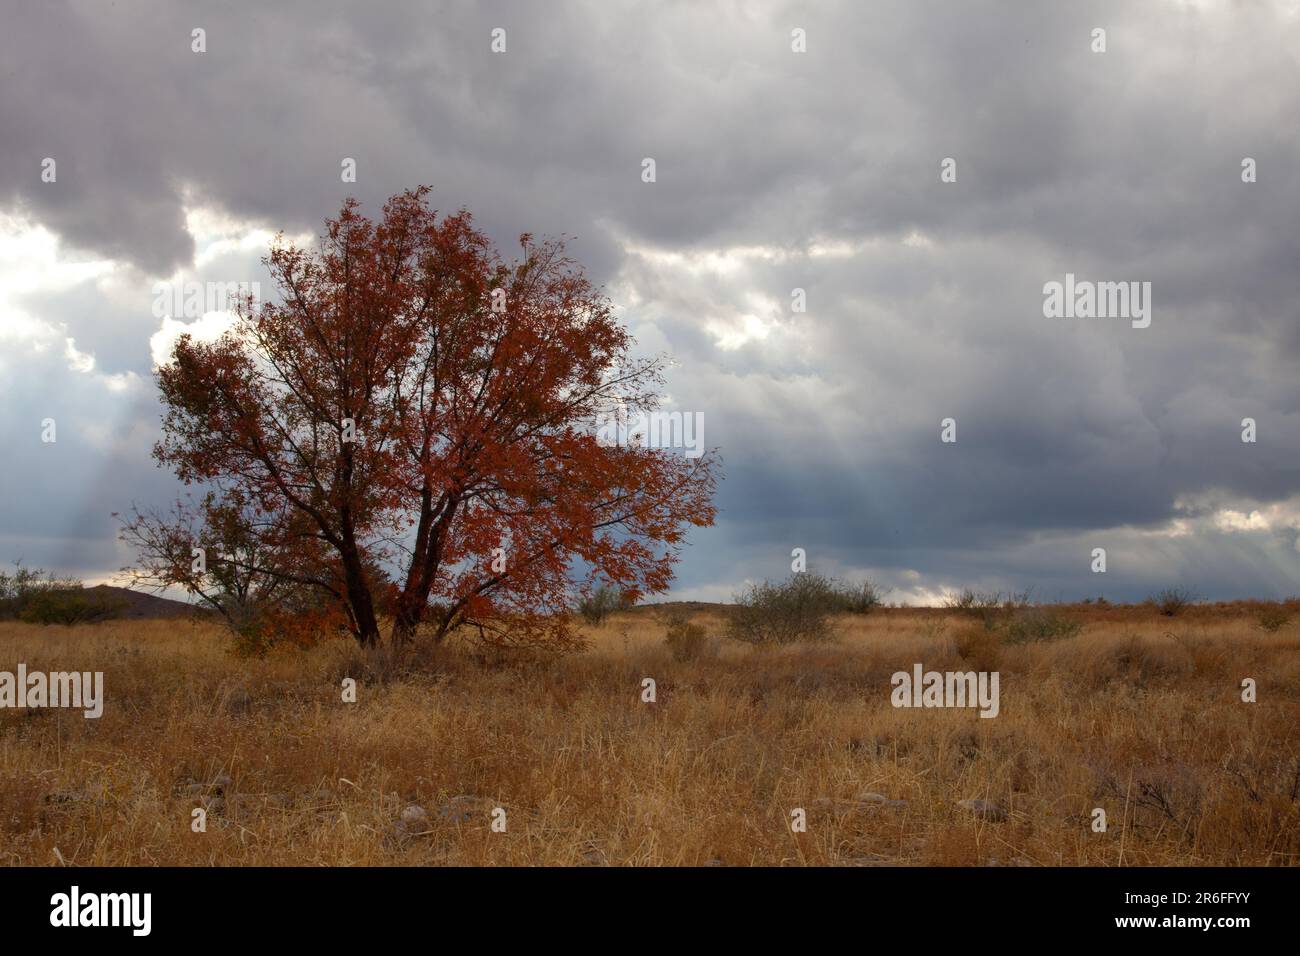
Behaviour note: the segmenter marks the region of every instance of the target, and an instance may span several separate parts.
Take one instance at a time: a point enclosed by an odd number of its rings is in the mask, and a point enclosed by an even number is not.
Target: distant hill
[[[115,618],[132,620],[177,618],[190,616],[196,613],[203,614],[209,613],[207,609],[179,601],[125,588],[107,585],[99,585],[82,589],[88,595],[101,596],[121,605],[121,612],[114,615]]]
[[[667,613],[677,610],[693,614],[698,613],[712,613],[726,615],[733,612],[736,605],[729,603],[694,601],[658,601],[639,604],[627,610],[650,614]]]

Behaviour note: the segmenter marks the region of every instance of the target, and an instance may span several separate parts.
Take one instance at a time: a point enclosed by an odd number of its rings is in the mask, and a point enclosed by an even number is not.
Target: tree
[[[45,624],[64,624],[91,623],[116,617],[122,611],[124,601],[100,588],[85,588],[81,580],[27,567],[19,559],[12,574],[0,570],[0,620],[14,618],[30,623]]]
[[[345,611],[347,626],[363,646],[379,641],[381,614],[393,615],[392,639],[402,643],[428,622],[437,641],[466,623],[498,641],[574,641],[563,614],[574,588],[583,593],[599,578],[636,596],[666,590],[688,526],[712,524],[716,454],[688,458],[664,449],[597,441],[596,424],[614,414],[655,409],[665,360],[632,356],[632,341],[603,295],[565,254],[562,242],[521,236],[522,259],[505,263],[465,210],[439,218],[422,187],[390,198],[376,224],[349,199],[311,252],[277,239],[266,261],[279,302],[241,301],[232,329],[212,344],[182,336],[156,375],[164,406],[163,433],[154,457],[184,480],[221,488],[213,506],[229,505],[265,553],[244,570],[313,589]]]
[[[271,513],[253,507],[238,488],[213,488],[196,502],[192,496],[177,500],[168,512],[132,510],[127,516],[121,516],[121,538],[136,550],[138,565],[123,569],[131,586],[161,592],[181,587],[199,599],[201,604],[217,612],[241,638],[244,649],[259,652],[284,637],[299,643],[311,643],[320,631],[346,625],[340,573],[326,546],[315,536],[301,514],[283,503]]]

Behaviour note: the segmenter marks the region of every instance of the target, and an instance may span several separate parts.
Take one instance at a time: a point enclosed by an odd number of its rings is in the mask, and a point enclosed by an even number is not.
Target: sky
[[[179,486],[149,455],[160,428],[153,366],[180,330],[219,335],[227,316],[157,314],[157,283],[269,281],[259,260],[277,231],[308,243],[348,195],[374,215],[388,195],[426,183],[439,210],[467,209],[508,254],[521,232],[569,237],[569,251],[606,291],[644,352],[672,355],[665,407],[698,414],[724,462],[715,527],[693,530],[671,597],[727,601],[749,582],[786,577],[800,548],[812,570],[879,583],[890,601],[930,604],[959,589],[1032,591],[1039,600],[1138,600],[1169,586],[1212,600],[1300,594],[1300,3],[1161,2],[469,3],[29,3],[1,0],[0,88],[0,557],[104,582],[129,561],[111,513],[171,500]],[[1149,289],[1149,325],[1127,315],[1048,315],[1046,286],[1067,278]]]

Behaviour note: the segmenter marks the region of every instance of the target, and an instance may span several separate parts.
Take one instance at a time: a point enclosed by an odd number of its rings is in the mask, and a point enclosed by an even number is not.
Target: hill
[[[167,619],[209,613],[205,608],[147,593],[110,585],[99,585],[82,589],[86,595],[110,600],[115,604],[120,604],[121,610],[115,617],[128,620]]]

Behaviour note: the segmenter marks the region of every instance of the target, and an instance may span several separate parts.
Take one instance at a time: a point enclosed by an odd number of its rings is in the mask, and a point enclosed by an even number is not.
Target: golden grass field
[[[0,710],[0,860],[24,865],[1089,865],[1295,865],[1300,859],[1300,625],[1294,621],[1271,635],[1254,627],[1249,605],[1196,608],[1172,619],[1145,607],[1083,611],[1083,633],[1054,643],[1005,646],[973,624],[941,611],[897,609],[838,619],[833,643],[763,650],[721,639],[706,659],[675,663],[664,644],[665,626],[653,609],[639,607],[589,629],[591,650],[551,661],[504,661],[460,647],[416,648],[404,662],[368,659],[344,640],[256,659],[238,658],[215,623],[180,621],[118,622],[72,628],[0,623],[0,669],[103,670],[106,708],[98,722],[61,710]],[[918,663],[935,670],[997,669],[1001,676],[1001,714],[982,720],[975,711],[893,709],[889,675]],[[977,797],[1005,808],[1005,820],[982,819],[955,802]],[[343,703],[340,685],[346,675],[360,683],[357,703]],[[1258,682],[1258,702],[1242,703],[1239,683],[1247,676]],[[720,611],[704,609],[695,618],[720,636]],[[191,832],[191,812],[208,805],[207,832]],[[792,833],[790,812],[807,810],[807,833]],[[657,702],[640,700],[645,676],[657,680]],[[506,832],[492,832],[490,811],[505,808]],[[1107,832],[1091,830],[1093,808],[1107,811]],[[856,802],[868,790],[906,805]]]

